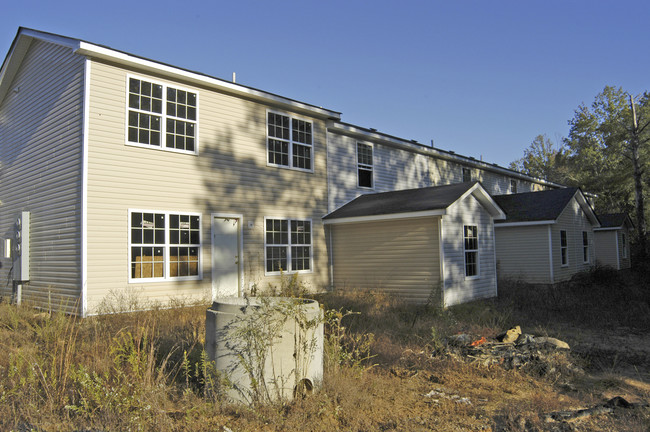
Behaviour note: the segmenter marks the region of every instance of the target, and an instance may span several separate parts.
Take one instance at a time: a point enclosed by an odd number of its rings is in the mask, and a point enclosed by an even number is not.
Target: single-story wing
[[[448,306],[481,298],[494,297],[497,293],[494,240],[494,219],[504,219],[504,213],[478,181],[448,185],[362,195],[322,218],[327,230],[332,281],[335,288],[381,290],[413,302],[422,303],[432,302]]]
[[[568,279],[577,273],[588,269],[595,263],[594,240],[593,230],[601,224],[582,191],[578,188],[563,188],[544,191],[516,194],[494,196],[494,199],[507,215],[506,220],[495,222],[497,267],[500,278],[510,278],[532,283],[554,283]]]
[[[599,214],[598,217],[601,223],[601,227],[594,229],[595,243],[596,262],[602,265],[610,266],[618,270],[629,268],[631,267],[631,263],[629,245],[629,234],[634,226],[632,221],[626,213],[613,213],[611,214]]]

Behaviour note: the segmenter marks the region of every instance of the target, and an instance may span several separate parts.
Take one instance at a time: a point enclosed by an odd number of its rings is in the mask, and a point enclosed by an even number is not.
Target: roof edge
[[[476,159],[472,157],[461,155],[451,151],[428,146],[413,140],[409,140],[391,135],[338,120],[328,124],[328,129],[356,138],[373,140],[383,144],[405,149],[418,151],[420,153],[446,160],[460,163],[477,168],[497,173],[551,187],[558,188],[563,188],[567,186],[552,182],[503,167]]]
[[[338,218],[324,219],[327,215],[323,216],[323,224],[326,225],[338,224],[355,223],[369,222],[389,220],[409,219],[416,218],[446,215],[446,209],[441,209],[439,210],[432,210],[413,212],[383,214],[379,215],[363,216]]]

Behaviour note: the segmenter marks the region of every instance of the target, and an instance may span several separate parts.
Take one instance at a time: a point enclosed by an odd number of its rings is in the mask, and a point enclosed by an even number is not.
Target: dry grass
[[[544,422],[544,415],[554,411],[592,407],[617,394],[648,401],[650,397],[649,371],[641,364],[635,377],[621,375],[615,364],[599,355],[597,360],[586,351],[560,357],[553,376],[536,370],[506,370],[498,366],[485,366],[445,354],[445,337],[460,332],[489,337],[512,325],[519,324],[528,332],[558,335],[558,322],[595,333],[602,328],[602,321],[584,318],[597,313],[613,326],[647,324],[647,287],[632,273],[619,278],[609,274],[597,273],[579,277],[563,291],[540,292],[538,287],[502,283],[500,300],[478,302],[445,310],[408,305],[380,294],[364,292],[331,293],[318,298],[331,313],[327,328],[325,376],[320,390],[307,398],[253,408],[227,404],[221,397],[203,356],[205,305],[168,305],[137,313],[119,313],[80,320],[62,315],[41,314],[27,307],[0,304],[0,430],[146,430],[167,431],[200,430],[267,431],[304,430],[322,431],[463,430],[543,431],[547,430],[640,431],[650,430],[650,415],[647,409],[626,410],[564,424]],[[561,367],[562,362],[572,362],[588,368],[588,374],[573,374]],[[626,296],[608,292],[605,285],[629,292]],[[631,298],[639,303],[632,307],[616,303]],[[591,311],[576,310],[577,304]]]

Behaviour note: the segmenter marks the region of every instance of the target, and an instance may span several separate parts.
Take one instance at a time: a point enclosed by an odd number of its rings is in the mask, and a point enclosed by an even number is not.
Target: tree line
[[[510,168],[549,181],[569,186],[578,186],[586,193],[594,195],[594,206],[598,214],[627,212],[635,222],[637,253],[644,257],[648,254],[648,245],[646,221],[650,215],[645,205],[650,187],[650,176],[646,173],[650,160],[650,93],[646,92],[638,96],[632,95],[621,88],[607,86],[595,98],[591,105],[580,104],[575,111],[573,118],[568,121],[570,127],[569,136],[554,142],[545,135],[538,135],[524,152],[524,156],[510,164]]]

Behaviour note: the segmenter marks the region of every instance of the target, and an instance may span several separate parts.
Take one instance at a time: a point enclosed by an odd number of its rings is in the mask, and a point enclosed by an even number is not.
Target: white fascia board
[[[554,220],[547,220],[543,221],[539,221],[521,222],[515,222],[494,224],[496,229],[497,228],[507,227],[526,226],[549,225],[555,224],[557,222]]]
[[[14,76],[22,62],[22,60],[33,40],[35,39],[56,44],[67,47],[73,50],[78,49],[79,43],[77,40],[57,35],[37,31],[32,29],[20,28],[16,37],[2,65],[2,70],[0,70],[0,100],[2,100],[7,91],[7,87],[11,84]]]
[[[492,217],[496,220],[502,220],[507,218],[503,211],[486,191],[479,182],[477,182],[447,208],[454,206],[465,199],[470,195],[473,195]]]
[[[306,112],[315,117],[330,119],[340,119],[340,113],[322,108],[313,106],[276,95],[198,73],[185,70],[118,51],[81,41],[78,48],[75,52],[81,55],[114,62],[149,72],[162,74],[175,78],[179,78],[193,83],[212,87],[228,93],[283,106],[296,111]]]
[[[480,169],[531,182],[547,186],[558,188],[564,188],[566,186],[531,176],[489,163],[477,160],[473,158],[455,154],[449,151],[445,151],[434,147],[430,147],[420,143],[388,135],[375,131],[370,131],[363,128],[337,121],[333,121],[328,124],[328,130],[341,133],[358,139],[371,141],[415,152],[445,160],[454,162]]]
[[[594,228],[600,228],[600,223],[595,213],[586,199],[584,195],[579,188],[574,197],[592,224]]]
[[[323,220],[323,225],[338,224],[353,223],[368,222],[416,218],[434,216],[438,216],[446,214],[446,210],[433,210],[405,213],[398,213],[381,215],[363,216]]]

